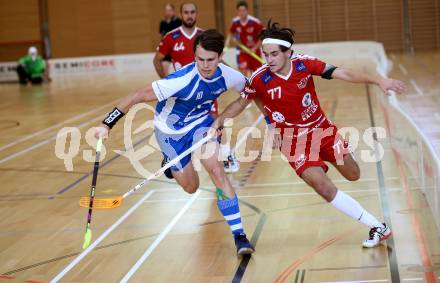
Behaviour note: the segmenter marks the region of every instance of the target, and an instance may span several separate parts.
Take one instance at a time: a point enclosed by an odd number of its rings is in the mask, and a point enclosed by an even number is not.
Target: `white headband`
[[[262,45],[269,44],[277,44],[285,47],[290,49],[291,48],[293,44],[292,44],[289,42],[284,40],[272,38],[266,38],[262,41]]]

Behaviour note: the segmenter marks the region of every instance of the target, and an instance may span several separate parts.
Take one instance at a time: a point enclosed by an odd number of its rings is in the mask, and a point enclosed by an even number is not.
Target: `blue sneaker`
[[[169,168],[164,171],[164,175],[169,179],[174,179],[174,177],[173,176],[170,168]],[[167,158],[165,156],[161,163],[161,167],[164,167],[168,162]]]
[[[254,248],[246,237],[246,236],[243,232],[242,234],[238,234],[234,235],[235,244],[237,248],[237,255],[245,255],[254,253],[255,249]]]

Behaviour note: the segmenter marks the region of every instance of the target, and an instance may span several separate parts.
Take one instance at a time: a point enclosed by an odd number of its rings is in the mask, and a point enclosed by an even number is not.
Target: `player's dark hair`
[[[196,12],[197,10],[197,5],[193,2],[183,2],[180,6],[180,13],[182,13],[183,7],[183,6],[187,4],[190,4],[194,5]]]
[[[281,27],[279,23],[271,23],[270,19],[267,25],[267,28],[263,30],[260,36],[261,40],[263,40],[266,38],[271,38],[283,40],[293,44],[294,42],[295,31],[289,28]],[[280,48],[282,52],[286,52],[289,48],[280,45]]]
[[[223,51],[225,42],[225,38],[224,37],[221,33],[214,29],[209,29],[199,34],[195,40],[193,47],[194,53],[195,53],[198,45],[199,45],[206,50],[211,51],[218,53],[218,55],[221,55]]]
[[[242,0],[240,1],[238,1],[236,5],[236,9],[240,8],[241,7],[246,7],[244,8],[248,9],[248,3],[246,1]]]

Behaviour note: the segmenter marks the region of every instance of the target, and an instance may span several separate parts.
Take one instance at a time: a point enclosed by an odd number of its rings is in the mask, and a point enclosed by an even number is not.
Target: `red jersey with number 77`
[[[247,85],[242,93],[242,97],[249,99],[259,98],[261,101],[272,123],[276,123],[276,127],[283,128],[293,127],[294,128],[309,128],[318,127],[326,118],[322,110],[316,92],[312,75],[317,75],[322,76],[324,72],[333,66],[313,57],[305,55],[295,54],[291,59],[291,71],[285,77],[271,72],[267,63],[253,73]]]
[[[163,38],[156,50],[166,56],[170,55],[175,69],[176,71],[180,69],[184,66],[194,61],[195,57],[193,50],[193,44],[197,35],[204,31],[197,27],[191,35],[187,35],[183,30],[181,26],[167,33]]]

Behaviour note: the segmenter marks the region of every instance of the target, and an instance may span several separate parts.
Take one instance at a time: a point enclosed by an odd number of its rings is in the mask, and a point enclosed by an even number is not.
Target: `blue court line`
[[[84,180],[88,178],[91,174],[92,176],[93,171],[89,171],[91,172],[87,173],[81,177],[65,187],[58,192],[54,195],[51,196],[47,199],[54,199],[55,197],[60,195],[68,191]],[[112,162],[120,157],[121,155],[117,154],[119,155],[116,155],[109,160],[105,162],[99,167],[100,169],[106,166]],[[152,134],[149,134],[149,135],[137,142],[133,145],[133,148],[137,147],[140,143],[151,137]]]

